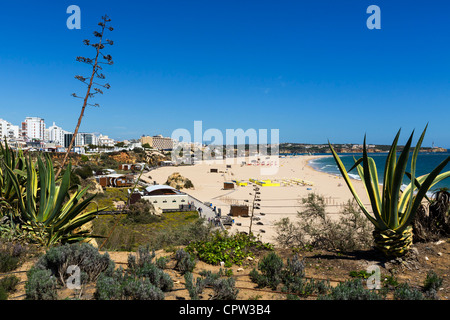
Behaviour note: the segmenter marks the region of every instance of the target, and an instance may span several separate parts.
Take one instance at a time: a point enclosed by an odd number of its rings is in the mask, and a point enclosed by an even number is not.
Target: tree
[[[84,45],[94,47],[97,52],[94,59],[79,56],[75,59],[78,61],[92,66],[92,72],[89,79],[77,74],[75,78],[85,84],[87,87],[86,93],[84,97],[80,97],[73,93],[72,97],[83,99],[83,103],[78,121],[71,141],[65,155],[62,163],[56,174],[56,178],[59,176],[66,162],[74,143],[87,105],[99,107],[99,103],[92,104],[88,103],[89,99],[94,97],[97,94],[103,94],[103,91],[99,87],[106,89],[110,88],[109,83],[102,84],[100,83],[94,82],[94,78],[105,80],[105,75],[101,72],[103,69],[101,65],[112,65],[113,61],[111,55],[106,55],[101,51],[105,48],[105,44],[109,45],[113,45],[113,41],[108,39],[102,41],[105,34],[105,29],[111,31],[115,30],[111,26],[107,27],[107,25],[111,20],[106,14],[98,24],[102,30],[93,32],[94,36],[99,40],[95,43],[91,44],[90,40],[84,40]],[[102,57],[106,62],[98,60]],[[92,88],[94,92],[90,92]]]

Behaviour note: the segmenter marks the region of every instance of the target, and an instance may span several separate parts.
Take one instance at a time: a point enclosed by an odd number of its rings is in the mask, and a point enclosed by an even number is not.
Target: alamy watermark
[[[71,265],[67,267],[67,269],[66,273],[70,274],[70,275],[66,281],[66,287],[69,289],[73,290],[77,290],[81,289],[81,271],[79,266],[75,265]]]
[[[255,165],[260,166],[260,173],[263,175],[273,175],[278,172],[279,164],[279,129],[270,129],[270,143],[268,139],[269,137],[268,129],[258,129],[250,128],[244,131],[243,129],[226,129],[225,134],[217,128],[210,128],[203,131],[203,121],[194,121],[194,127],[193,134],[187,129],[183,128],[179,128],[173,131],[171,137],[174,142],[172,153],[172,162],[175,164],[190,164],[207,162],[213,164],[224,164]]]
[[[381,289],[381,283],[380,278],[381,280],[381,274],[379,266],[375,265],[370,265],[366,270],[368,274],[372,274],[367,278],[366,284],[368,289]]]
[[[367,8],[366,12],[367,14],[371,14],[368,18],[366,22],[366,24],[367,28],[371,30],[376,29],[381,29],[381,10],[379,6],[375,5],[371,5]]]
[[[75,5],[69,5],[71,6],[67,7],[66,13],[71,15],[67,18],[66,23],[66,25],[69,30],[76,29],[81,29],[81,10],[79,6]]]

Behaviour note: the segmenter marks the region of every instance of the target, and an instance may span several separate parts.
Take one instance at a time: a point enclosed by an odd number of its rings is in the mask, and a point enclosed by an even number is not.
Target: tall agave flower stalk
[[[392,144],[386,160],[383,185],[380,187],[375,161],[367,155],[366,138],[364,136],[363,156],[356,161],[350,171],[356,168],[361,179],[364,184],[371,204],[372,215],[362,202],[353,185],[342,162],[329,141],[330,149],[342,175],[357,203],[365,215],[375,227],[373,234],[375,245],[387,256],[401,256],[408,251],[412,243],[413,236],[411,223],[422,201],[431,187],[437,183],[450,176],[450,171],[440,173],[450,160],[449,156],[437,166],[432,172],[416,178],[416,169],[417,157],[427,128],[426,126],[413,152],[411,162],[411,173],[406,172],[414,130],[397,160],[397,144],[400,133],[400,129]],[[412,180],[402,192],[401,188],[405,174]]]

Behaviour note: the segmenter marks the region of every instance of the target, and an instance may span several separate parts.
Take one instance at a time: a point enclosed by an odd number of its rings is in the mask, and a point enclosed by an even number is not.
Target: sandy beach
[[[268,175],[262,173],[262,166],[252,165],[242,165],[242,159],[236,159],[229,169],[224,161],[214,161],[204,162],[190,166],[172,166],[162,167],[145,174],[143,178],[147,181],[155,181],[159,184],[164,184],[169,176],[174,172],[178,172],[192,181],[195,189],[181,190],[204,202],[210,202],[216,207],[221,209],[222,216],[227,215],[230,211],[231,204],[252,204],[254,191],[254,184],[250,183],[246,186],[236,186],[231,190],[224,190],[224,182],[229,182],[233,180],[249,182],[249,179],[263,180],[269,179],[275,182],[291,179],[301,179],[312,183],[312,185],[291,185],[275,187],[271,186],[260,187],[260,209],[255,210],[254,216],[260,218],[253,222],[252,232],[260,236],[262,241],[273,243],[276,234],[275,223],[286,216],[294,222],[297,218],[297,212],[302,210],[301,199],[314,192],[325,197],[327,205],[326,209],[331,217],[337,217],[342,208],[342,204],[353,198],[344,180],[340,177],[317,171],[308,165],[308,161],[322,156],[306,156],[280,157],[277,173]],[[229,230],[230,232],[243,231],[249,232],[250,217],[233,217],[234,223]],[[368,203],[365,189],[362,182],[357,180],[352,181],[359,195],[364,203]],[[217,169],[217,173],[210,170]]]

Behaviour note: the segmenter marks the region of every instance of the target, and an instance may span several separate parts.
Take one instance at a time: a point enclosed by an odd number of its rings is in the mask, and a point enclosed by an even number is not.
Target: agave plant
[[[15,207],[17,207],[17,202],[18,194],[15,189],[9,176],[5,173],[6,167],[12,168],[18,176],[18,182],[21,189],[24,189],[26,184],[26,178],[24,170],[25,168],[25,158],[22,151],[13,152],[9,146],[5,138],[5,147],[0,142],[0,160],[1,158],[0,167],[0,218],[8,212],[13,213]]]
[[[26,159],[26,173],[27,183],[24,189],[19,182],[20,177],[16,171],[6,166],[6,171],[18,195],[18,209],[23,226],[22,227],[34,236],[37,241],[46,246],[51,246],[57,243],[67,243],[81,241],[92,236],[86,231],[80,231],[80,227],[95,218],[97,212],[102,210],[95,210],[85,211],[86,207],[91,203],[95,195],[88,196],[83,200],[88,187],[81,189],[78,185],[69,189],[71,169],[70,163],[61,180],[58,184],[55,178],[54,170],[52,162],[48,155],[43,162],[40,156],[37,161],[37,169],[30,159]]]
[[[397,143],[400,134],[399,130],[390,148],[385,165],[383,186],[379,185],[377,169],[374,160],[367,155],[366,138],[364,136],[363,154],[348,171],[356,168],[367,192],[371,205],[372,215],[365,206],[358,195],[341,160],[329,142],[329,146],[341,173],[357,203],[365,215],[375,227],[373,234],[376,247],[380,249],[386,256],[400,256],[406,253],[411,246],[413,237],[411,223],[422,201],[431,187],[440,181],[450,176],[450,171],[440,173],[450,160],[449,156],[443,161],[430,173],[416,178],[416,169],[417,157],[427,128],[426,126],[413,152],[411,162],[411,173],[406,172],[414,130],[397,160]],[[405,175],[412,180],[403,191],[401,189]]]

